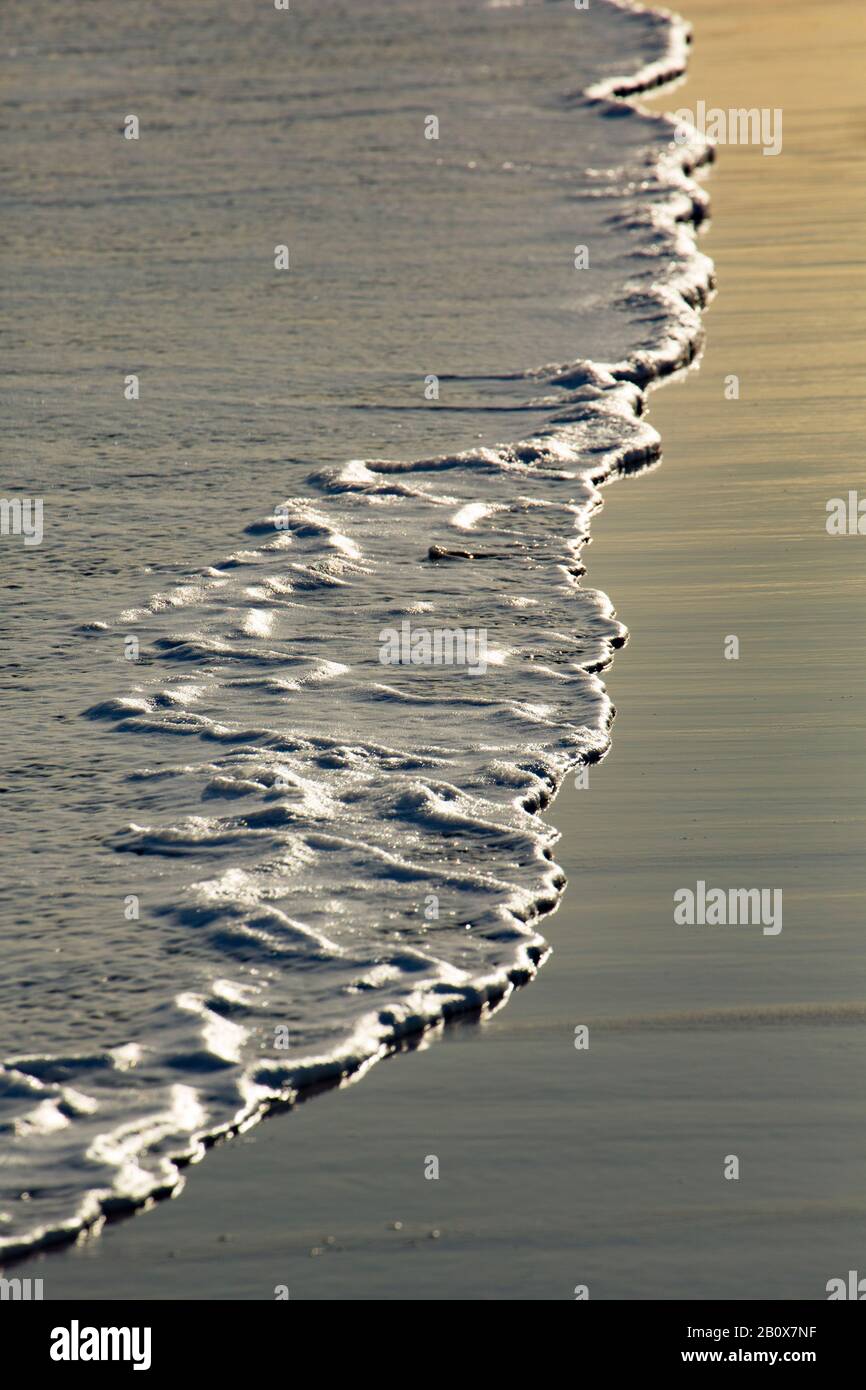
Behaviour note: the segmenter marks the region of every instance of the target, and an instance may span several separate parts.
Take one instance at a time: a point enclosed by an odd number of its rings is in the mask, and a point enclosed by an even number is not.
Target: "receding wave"
[[[611,361],[580,359],[533,365],[509,379],[508,428],[527,420],[526,436],[421,458],[365,458],[292,470],[290,489],[266,515],[238,517],[238,547],[224,558],[201,554],[202,567],[111,624],[90,625],[93,642],[129,632],[141,646],[132,688],[105,694],[86,714],[126,744],[136,817],[118,816],[112,851],[152,866],[140,930],[162,932],[178,978],[175,995],[151,1000],[129,1035],[106,1050],[79,1056],[23,1052],[0,1067],[0,1129],[8,1142],[0,1246],[8,1255],[73,1235],[109,1215],[178,1188],[184,1161],[307,1088],[354,1076],[407,1038],[460,1012],[498,1005],[533,975],[548,952],[541,927],[565,887],[554,857],[556,832],[538,817],[571,771],[606,754],[613,711],[600,675],[626,636],[606,596],[582,585],[582,551],[604,485],[659,458],[659,438],[642,417],[647,386],[691,361],[700,343],[700,309],[711,290],[711,266],[694,245],[706,198],[690,176],[706,149],[673,146],[671,123],[637,110],[623,99],[682,71],[688,31],[678,22],[653,15],[645,70],[557,98],[577,132],[628,123],[632,136],[619,165],[575,179],[575,205],[616,253],[601,283],[599,310],[631,325],[631,350]],[[632,22],[629,6],[613,7],[616,23]]]

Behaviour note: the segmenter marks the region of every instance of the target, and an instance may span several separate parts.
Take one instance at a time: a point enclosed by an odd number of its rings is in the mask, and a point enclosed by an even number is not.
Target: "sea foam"
[[[297,460],[269,471],[284,484],[265,508],[237,517],[237,546],[221,559],[202,536],[190,570],[111,624],[90,624],[90,641],[116,644],[131,632],[140,646],[139,666],[112,665],[82,728],[121,739],[129,771],[117,793],[109,848],[128,868],[137,908],[106,950],[106,972],[124,979],[135,1007],[107,1009],[103,1047],[79,1053],[59,1022],[49,1041],[26,1033],[0,1070],[0,1249],[12,1254],[77,1232],[179,1186],[183,1164],[305,1088],[354,1076],[413,1034],[464,1011],[498,1006],[547,956],[542,924],[564,890],[553,828],[539,818],[568,774],[606,754],[613,711],[600,675],[627,636],[605,595],[583,586],[581,553],[606,482],[658,460],[660,439],[642,416],[648,386],[694,359],[713,272],[694,241],[707,199],[691,176],[706,147],[674,143],[672,123],[625,100],[681,73],[689,35],[679,20],[616,3],[578,12],[566,5],[454,7],[450,40],[468,65],[452,89],[455,139],[401,167],[400,203],[374,156],[360,166],[399,219],[433,217],[500,211],[501,241],[480,249],[501,263],[501,285],[530,290],[511,317],[525,337],[505,352],[491,335],[489,371],[441,371],[436,422],[422,398],[406,406],[408,434],[440,428],[463,446],[343,460]],[[408,622],[428,630],[484,632],[489,653],[483,674],[453,663],[380,662],[380,633]],[[297,112],[298,141],[325,141],[330,118],[368,119],[378,92],[347,72],[339,108],[310,92],[308,112]],[[429,55],[427,6],[406,4],[399,51],[379,75],[412,102],[413,82]],[[439,292],[449,298],[456,357],[486,310],[471,304],[474,244],[470,237]],[[388,28],[387,5],[353,5],[352,32],[359,45]],[[358,421],[389,393],[394,420],[396,384],[358,385]],[[175,984],[150,978],[137,953],[144,938]],[[495,100],[475,97],[472,73],[494,65]],[[642,59],[623,77],[614,68],[622,46]],[[539,322],[555,337],[549,356],[538,351]],[[588,247],[589,269],[572,266],[576,243]],[[431,366],[418,351],[418,382]],[[317,268],[327,284],[339,269]]]

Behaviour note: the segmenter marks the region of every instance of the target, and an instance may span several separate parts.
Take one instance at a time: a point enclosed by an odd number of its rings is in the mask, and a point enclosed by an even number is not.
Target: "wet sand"
[[[664,463],[650,473],[614,484],[595,523],[586,583],[608,592],[632,636],[607,677],[618,710],[612,751],[583,790],[566,789],[547,815],[563,831],[559,858],[571,882],[563,906],[545,929],[555,951],[537,979],[489,1021],[465,1024],[215,1151],[190,1172],[183,1195],[76,1248],[32,1263],[48,1298],[272,1298],[279,1284],[295,1299],[570,1299],[585,1284],[591,1298],[824,1298],[826,1280],[862,1266],[866,1223],[864,898],[864,538],[827,536],[825,502],[865,484],[858,416],[864,376],[864,301],[858,268],[864,209],[864,124],[852,98],[866,55],[866,18],[855,3],[682,0],[696,34],[689,80],[653,106],[783,107],[783,153],[768,159],[755,147],[724,146],[708,181],[714,219],[701,245],[715,260],[719,292],[706,316],[707,348],[699,367],[653,394],[650,418],[663,435]],[[711,886],[782,888],[784,930],[675,926],[671,895],[701,879]],[[589,1025],[589,1049],[574,1049],[574,1028]],[[725,377],[739,377],[739,400],[725,399]],[[739,637],[739,660],[724,658],[727,637]],[[723,1176],[729,1155],[739,1158],[739,1180]],[[424,1178],[435,1154],[440,1178]]]

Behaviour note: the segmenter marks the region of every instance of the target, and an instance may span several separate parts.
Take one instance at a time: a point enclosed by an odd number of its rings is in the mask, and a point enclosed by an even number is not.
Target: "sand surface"
[[[650,474],[614,484],[595,523],[586,584],[606,590],[632,635],[607,682],[618,708],[612,752],[582,790],[567,789],[547,814],[563,833],[559,858],[571,881],[562,909],[546,926],[555,951],[536,981],[489,1021],[463,1025],[223,1147],[189,1172],[184,1195],[77,1248],[33,1263],[49,1297],[266,1298],[286,1284],[293,1299],[569,1299],[584,1284],[593,1298],[823,1298],[827,1280],[862,1265],[866,1224],[864,897],[864,538],[827,536],[825,502],[864,484],[859,409],[864,377],[864,302],[860,269],[864,205],[864,121],[855,104],[866,57],[866,15],[855,2],[682,0],[696,35],[689,80],[655,105],[783,108],[783,153],[768,159],[755,147],[724,146],[708,181],[714,220],[701,245],[715,259],[719,292],[706,317],[707,348],[699,368],[652,395],[651,418],[664,437],[664,462]],[[710,885],[783,889],[784,929],[675,927],[671,894],[701,878]],[[589,1050],[574,1049],[576,1025],[589,1025]],[[740,1180],[724,1179],[726,1156],[739,1157]],[[724,659],[725,638],[739,637],[739,660]],[[739,376],[739,400],[724,399],[728,375]],[[425,1159],[436,1155],[440,1179],[425,1180]]]

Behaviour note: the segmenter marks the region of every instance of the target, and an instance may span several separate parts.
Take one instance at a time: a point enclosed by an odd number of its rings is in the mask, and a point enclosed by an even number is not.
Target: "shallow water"
[[[97,4],[60,22],[48,5],[12,5],[6,108],[14,173],[5,201],[11,271],[4,496],[44,497],[46,534],[40,547],[4,535],[5,874],[0,1093],[0,1247],[21,1248],[176,1183],[175,1159],[310,1081],[365,1066],[398,1034],[505,993],[545,955],[539,919],[562,891],[552,831],[535,816],[572,768],[605,752],[612,710],[598,674],[625,635],[604,595],[580,588],[580,552],[603,481],[656,456],[658,437],[640,418],[643,384],[692,356],[711,273],[690,232],[703,197],[683,171],[702,151],[673,147],[670,124],[608,98],[600,84],[625,71],[648,83],[682,65],[682,34],[664,19],[613,6],[363,3],[274,11],[196,3],[139,13]],[[383,665],[383,633],[403,626],[485,635],[483,665]],[[138,142],[120,133],[130,111],[142,122]],[[123,399],[127,374],[140,377],[140,400]],[[289,246],[289,270],[273,268],[278,244]],[[588,247],[589,269],[574,268],[575,246]],[[439,117],[439,140],[423,135],[430,114]]]

